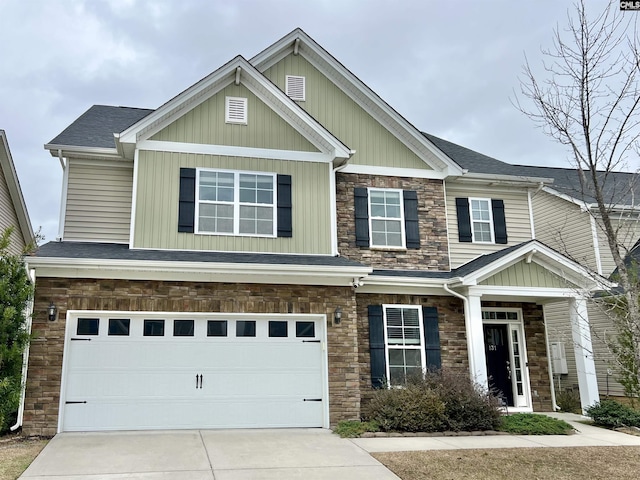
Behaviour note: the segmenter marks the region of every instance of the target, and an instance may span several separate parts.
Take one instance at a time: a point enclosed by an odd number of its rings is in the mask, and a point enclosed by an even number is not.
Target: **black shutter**
[[[291,175],[277,175],[277,237],[292,237],[292,200]]]
[[[179,201],[178,232],[194,233],[195,199],[196,170],[192,168],[180,168]]]
[[[426,365],[427,369],[431,371],[441,369],[441,354],[439,333],[437,308],[424,306],[422,307],[423,315],[423,322],[425,342]]]
[[[472,234],[468,198],[456,198],[456,205],[458,226],[459,242],[472,242]]]
[[[355,216],[356,246],[369,246],[369,230],[368,207],[368,193],[367,188],[354,188],[354,194]]]
[[[417,192],[408,190],[403,192],[404,214],[405,224],[406,247],[409,249],[420,249],[420,238],[418,216],[418,207]]]
[[[387,386],[387,382],[385,381],[386,371],[385,339],[383,317],[382,305],[368,305],[369,334],[370,355],[371,365],[371,380],[373,388],[383,388]]]
[[[505,215],[504,208],[504,204],[503,200],[499,199],[491,199],[494,228],[495,243],[500,244],[507,244],[507,235]]]

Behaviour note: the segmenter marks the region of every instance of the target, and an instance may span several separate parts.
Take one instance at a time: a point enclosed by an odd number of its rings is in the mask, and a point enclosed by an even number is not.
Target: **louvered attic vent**
[[[286,75],[286,95],[292,99],[298,101],[305,101],[305,77],[301,76],[296,76]]]
[[[233,97],[226,97],[225,114],[225,122],[230,123],[247,124],[247,98]]]

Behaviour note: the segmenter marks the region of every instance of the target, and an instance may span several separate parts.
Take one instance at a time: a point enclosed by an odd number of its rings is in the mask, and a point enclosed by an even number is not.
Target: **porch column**
[[[468,308],[465,312],[465,318],[467,342],[469,361],[469,367],[471,379],[482,386],[488,388],[488,383],[482,318],[481,305],[481,295],[468,294]]]
[[[581,402],[583,412],[588,407],[599,401],[599,395],[597,381],[589,323],[587,308],[587,303],[585,298],[569,298],[569,307],[572,335]]]

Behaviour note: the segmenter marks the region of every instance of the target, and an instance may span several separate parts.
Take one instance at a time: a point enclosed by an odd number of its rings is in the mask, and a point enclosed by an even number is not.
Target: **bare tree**
[[[640,124],[640,56],[636,20],[640,12],[619,12],[619,2],[611,0],[604,10],[592,16],[588,15],[589,8],[584,0],[579,0],[568,13],[566,28],[554,30],[552,47],[542,51],[544,70],[538,78],[527,59],[524,67],[521,82],[521,93],[529,107],[525,107],[522,102],[516,100],[516,106],[540,126],[544,132],[568,148],[580,180],[580,194],[587,203],[598,205],[592,214],[606,237],[609,249],[617,268],[617,279],[622,290],[613,309],[617,312],[615,320],[620,340],[613,350],[623,374],[635,376],[635,384],[640,387],[640,287],[637,265],[629,261],[629,244],[622,231],[625,216],[636,207],[633,194],[638,171]],[[623,169],[634,172],[631,181],[621,182],[617,172]],[[621,210],[620,205],[626,205],[627,211]]]

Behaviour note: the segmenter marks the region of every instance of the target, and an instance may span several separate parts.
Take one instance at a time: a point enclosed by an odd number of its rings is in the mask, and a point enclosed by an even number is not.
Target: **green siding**
[[[141,151],[139,155],[139,165],[136,201],[136,220],[133,246],[139,248],[286,253],[331,254],[329,165],[309,162],[270,160],[251,158]],[[293,238],[258,238],[179,233],[177,229],[179,182],[179,167],[198,168],[196,167],[269,172],[292,175]]]
[[[568,282],[539,265],[534,262],[528,264],[523,260],[499,272],[493,276],[479,283],[482,285],[499,286],[530,287],[551,288],[567,288],[571,286]]]
[[[265,76],[284,91],[286,75],[298,75],[306,77],[306,101],[297,103],[302,107],[345,144],[356,151],[350,162],[351,164],[388,167],[422,169],[431,169],[423,161],[401,142],[302,56],[290,54],[279,62],[265,71]]]
[[[319,150],[293,128],[268,106],[264,103],[244,86],[232,84],[205,101],[153,136],[151,140],[216,145],[238,146],[286,150],[315,152]],[[225,123],[225,96],[243,97],[248,99],[248,125],[230,124]]]

